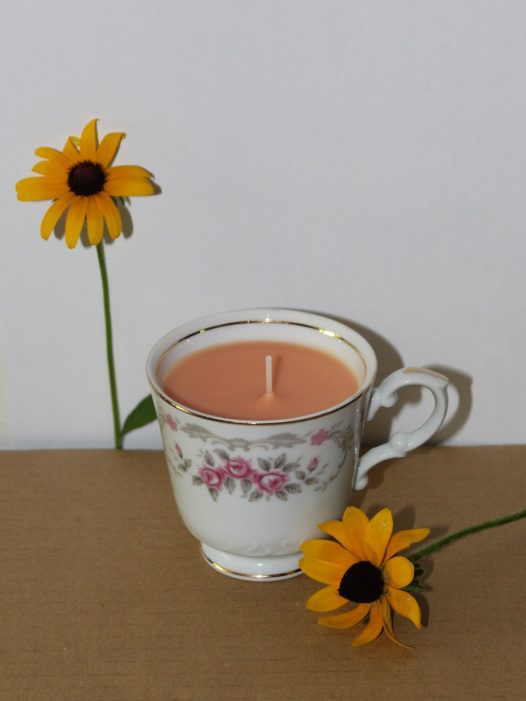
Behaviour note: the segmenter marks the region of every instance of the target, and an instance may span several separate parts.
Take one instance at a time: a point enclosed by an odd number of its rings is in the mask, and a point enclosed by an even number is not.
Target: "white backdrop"
[[[298,0],[147,1],[133,0],[1,0],[0,65],[2,100],[0,327],[0,445],[4,448],[112,446],[112,426],[106,370],[100,286],[95,250],[79,246],[71,252],[60,239],[40,240],[39,225],[48,203],[17,203],[13,184],[30,174],[37,145],[58,146],[93,117],[100,117],[99,132],[127,131],[117,162],[143,165],[155,173],[162,195],[132,200],[133,235],[107,248],[122,415],[148,392],[143,365],[150,346],[169,328],[200,315],[245,306],[288,306],[330,313],[358,323],[378,349],[382,376],[402,363],[446,368],[454,383],[449,424],[440,437],[455,444],[523,442],[526,348],[524,263],[526,255],[526,5],[523,1],[443,0],[356,1]],[[427,409],[427,399],[408,393],[405,406],[393,419],[397,429],[415,425]],[[129,435],[127,447],[161,447],[156,426]],[[386,430],[391,414],[370,433],[373,440]]]

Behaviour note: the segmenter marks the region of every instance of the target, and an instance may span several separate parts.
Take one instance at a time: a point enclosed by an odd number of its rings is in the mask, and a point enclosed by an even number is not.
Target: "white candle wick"
[[[269,395],[273,393],[273,374],[272,355],[265,355],[265,363],[266,385],[266,394]]]

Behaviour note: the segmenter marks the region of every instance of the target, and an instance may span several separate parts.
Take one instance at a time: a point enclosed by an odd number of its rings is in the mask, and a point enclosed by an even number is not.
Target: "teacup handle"
[[[399,432],[392,435],[388,442],[371,449],[361,457],[358,465],[355,482],[355,489],[362,489],[367,486],[368,480],[367,474],[372,467],[383,460],[402,457],[408,452],[418,447],[427,441],[440,427],[445,417],[448,404],[447,390],[448,378],[443,375],[431,370],[423,368],[404,368],[396,371],[383,380],[379,386],[373,389],[370,401],[366,420],[370,421],[381,407],[392,407],[397,399],[397,390],[403,387],[414,385],[423,386],[431,391],[435,400],[435,405],[431,414],[424,424],[410,433]]]

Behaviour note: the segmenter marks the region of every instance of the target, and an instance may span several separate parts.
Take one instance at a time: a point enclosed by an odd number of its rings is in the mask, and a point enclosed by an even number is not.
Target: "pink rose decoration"
[[[319,463],[319,459],[316,457],[314,457],[310,462],[307,468],[310,471],[312,471],[317,468]]]
[[[176,442],[175,444],[175,448],[178,456],[181,458],[183,457],[182,449],[180,447]]]
[[[325,442],[329,437],[329,431],[322,428],[316,433],[311,437],[311,444],[318,446]]]
[[[171,430],[176,431],[178,430],[178,424],[176,420],[170,415],[165,415],[166,424],[167,423]]]
[[[226,475],[225,471],[220,468],[219,469],[210,467],[206,465],[198,470],[198,474],[204,484],[211,488],[219,490],[222,488]]]
[[[255,473],[251,476],[254,482],[260,491],[266,492],[268,494],[274,494],[282,490],[289,478],[285,473],[271,471],[269,472]]]
[[[229,460],[224,466],[225,471],[228,476],[237,479],[247,479],[251,477],[254,471],[249,461],[240,457],[236,457]]]

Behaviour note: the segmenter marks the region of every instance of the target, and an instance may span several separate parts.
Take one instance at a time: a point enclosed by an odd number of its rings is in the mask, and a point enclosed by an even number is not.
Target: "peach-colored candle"
[[[277,341],[248,341],[216,345],[194,352],[176,363],[161,380],[164,390],[181,405],[200,412],[224,418],[251,420],[270,420],[298,417],[322,411],[339,403],[352,396],[358,389],[358,382],[351,370],[335,356],[307,346]],[[272,393],[267,393],[267,356],[272,356]]]

